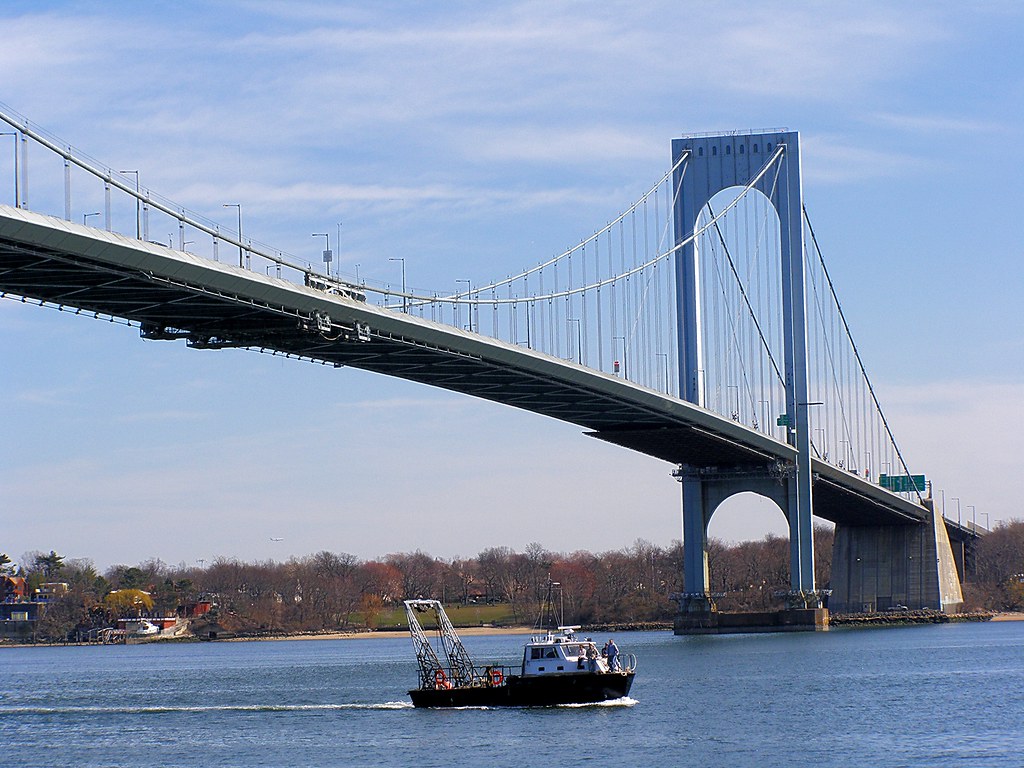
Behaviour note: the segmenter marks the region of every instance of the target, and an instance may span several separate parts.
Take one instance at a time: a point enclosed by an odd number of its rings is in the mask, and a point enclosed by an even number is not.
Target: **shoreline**
[[[153,639],[141,642],[135,641],[127,645],[147,645],[152,643],[262,642],[329,640],[397,639],[410,637],[408,630],[389,629],[385,630],[362,630],[327,632],[297,633],[263,636],[226,637],[214,640],[204,640],[194,636],[184,636]],[[907,621],[907,617],[883,616],[875,614],[858,620],[845,617],[836,622],[836,628],[875,625],[892,626],[916,623],[936,623],[935,617],[931,617],[926,621]],[[461,628],[456,627],[456,631],[463,636],[526,635],[538,632],[535,628],[524,626],[492,627],[473,626]],[[671,623],[641,626],[622,626],[602,625],[582,629],[580,634],[637,631],[662,631],[671,630]],[[959,616],[951,616],[944,621],[956,621],[1011,622],[1024,621],[1024,612],[998,612],[984,618]],[[7,648],[70,647],[98,645],[93,643],[51,642],[27,643],[11,643],[0,640],[0,650]]]

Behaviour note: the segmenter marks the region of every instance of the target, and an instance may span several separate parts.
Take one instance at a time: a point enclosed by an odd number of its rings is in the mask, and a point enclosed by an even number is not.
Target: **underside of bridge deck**
[[[67,308],[71,311],[115,316],[139,323],[143,337],[152,340],[184,340],[193,348],[207,349],[238,347],[277,352],[332,365],[360,368],[500,402],[608,434],[630,432],[656,434],[660,416],[639,404],[500,362],[378,329],[351,327],[324,333],[317,328],[314,314],[237,295],[228,295],[140,271],[114,267],[101,260],[29,246],[0,238],[0,291]],[[764,455],[691,427],[677,427],[671,432],[713,462],[764,459]]]

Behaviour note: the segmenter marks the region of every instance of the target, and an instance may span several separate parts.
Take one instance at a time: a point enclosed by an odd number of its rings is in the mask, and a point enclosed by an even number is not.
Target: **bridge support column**
[[[715,510],[728,498],[742,492],[753,492],[773,500],[791,521],[797,517],[791,486],[793,467],[782,464],[773,464],[762,467],[736,467],[732,468],[680,466],[673,474],[682,484],[683,508],[684,592],[677,596],[679,611],[675,623],[675,633],[680,634],[710,634],[726,632],[781,631],[824,628],[827,624],[826,612],[821,610],[818,596],[812,589],[807,591],[793,588],[786,611],[760,614],[719,614],[712,595],[707,556],[707,526]]]
[[[924,500],[929,512],[929,520],[920,524],[869,526],[837,525],[833,549],[830,610],[839,613],[871,613],[905,606],[910,610],[927,609],[956,612],[962,604],[962,595],[954,556],[942,517],[934,510],[931,500]]]

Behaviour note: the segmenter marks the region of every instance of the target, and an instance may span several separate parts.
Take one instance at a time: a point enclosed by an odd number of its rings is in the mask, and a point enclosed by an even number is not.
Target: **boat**
[[[604,658],[591,638],[582,639],[577,636],[578,626],[558,626],[531,637],[525,645],[521,665],[475,666],[438,600],[405,600],[406,613],[419,664],[419,686],[409,692],[414,707],[491,707],[502,706],[525,707],[599,703],[628,696],[635,674],[636,658],[631,654],[614,653]],[[438,638],[432,644],[419,619],[420,614],[431,614],[435,622]]]

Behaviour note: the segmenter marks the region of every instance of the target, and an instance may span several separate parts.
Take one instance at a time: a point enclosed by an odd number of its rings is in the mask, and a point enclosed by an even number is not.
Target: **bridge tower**
[[[791,576],[791,609],[818,609],[821,603],[815,591],[812,528],[812,498],[811,447],[808,413],[808,376],[802,188],[799,139],[797,132],[757,133],[682,137],[671,142],[675,177],[674,227],[676,244],[684,243],[675,261],[679,373],[681,396],[693,404],[705,406],[704,374],[707,367],[702,346],[702,320],[699,252],[693,236],[701,211],[720,190],[748,185],[771,158],[778,155],[779,173],[766,174],[753,186],[770,201],[779,218],[786,405],[788,442],[798,451],[794,466],[731,467],[681,466],[676,474],[682,485],[685,594],[681,598],[681,622],[688,616],[699,626],[715,608],[709,592],[707,557],[707,526],[717,506],[734,494],[750,490],[773,499],[788,517],[790,536]]]

